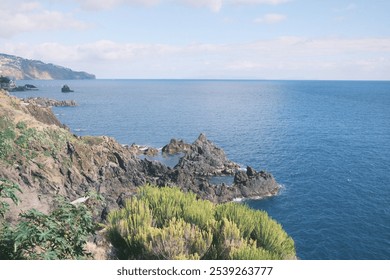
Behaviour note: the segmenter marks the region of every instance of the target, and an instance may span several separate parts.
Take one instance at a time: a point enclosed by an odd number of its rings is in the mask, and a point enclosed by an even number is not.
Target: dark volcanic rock
[[[277,194],[280,188],[271,174],[264,171],[257,172],[252,168],[248,166],[246,172],[242,171],[239,171],[235,174],[233,186],[237,187],[241,193],[243,198],[260,198]]]
[[[215,144],[208,140],[204,134],[200,134],[197,140],[192,144],[190,149],[180,160],[177,166],[177,168],[185,170],[189,173],[191,173],[202,176],[208,176],[224,174],[234,174],[235,170],[239,168],[239,165],[227,159],[227,158],[223,150],[216,146]]]
[[[184,142],[183,140],[171,139],[169,144],[165,145],[162,149],[162,152],[168,154],[172,155],[174,154],[186,152],[190,150],[191,149],[191,145]]]
[[[265,196],[275,195],[279,191],[279,186],[271,175],[262,171],[258,172],[249,166],[246,171],[239,171],[239,165],[229,160],[226,156],[223,150],[207,139],[204,134],[200,134],[197,140],[191,145],[189,149],[172,171],[168,171],[170,182],[164,182],[179,186],[184,189],[192,191],[202,198],[217,202],[223,202],[230,201],[237,198],[261,198]],[[216,185],[210,184],[209,179],[213,176],[222,176],[228,174],[234,175],[234,181],[232,186],[228,186],[224,183]]]
[[[61,89],[61,92],[65,93],[74,92],[73,89],[72,91],[68,85],[64,85]]]
[[[35,86],[31,84],[26,84],[23,86],[18,86],[10,89],[10,91],[15,92],[26,91],[37,90],[39,89]]]

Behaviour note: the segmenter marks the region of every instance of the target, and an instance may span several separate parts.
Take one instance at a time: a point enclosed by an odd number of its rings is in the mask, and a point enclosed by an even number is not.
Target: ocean
[[[376,259],[390,259],[390,82],[372,81],[260,81],[238,80],[84,80],[80,81],[17,81],[18,86],[29,82],[37,86],[39,91],[13,93],[18,97],[43,96],[60,100],[73,99],[79,103],[78,107],[54,108],[55,115],[77,135],[106,135],[114,137],[122,144],[137,144],[161,147],[169,142],[170,138],[179,138],[192,143],[202,131],[212,141],[223,149],[229,158],[245,167],[249,165],[256,169],[270,171],[282,186],[280,194],[274,197],[261,200],[244,202],[251,207],[267,211],[271,217],[277,220],[295,241],[298,258],[303,259]],[[76,92],[70,93],[61,93],[60,88],[66,83]]]

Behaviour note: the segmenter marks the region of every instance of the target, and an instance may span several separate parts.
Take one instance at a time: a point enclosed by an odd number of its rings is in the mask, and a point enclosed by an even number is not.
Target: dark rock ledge
[[[272,175],[264,171],[257,172],[252,168],[248,166],[246,171],[242,171],[239,165],[229,160],[226,156],[223,150],[207,139],[204,134],[200,134],[196,141],[192,144],[187,144],[180,140],[172,139],[169,145],[175,144],[174,153],[185,153],[174,168],[170,168],[157,161],[151,161],[146,159],[142,160],[145,174],[151,175],[155,178],[158,185],[176,185],[181,187],[182,189],[194,192],[201,198],[210,200],[217,203],[222,202],[245,198],[257,199],[278,194],[280,187]],[[224,183],[218,184],[214,184],[210,183],[210,178],[214,176],[234,176],[233,184],[229,186]]]

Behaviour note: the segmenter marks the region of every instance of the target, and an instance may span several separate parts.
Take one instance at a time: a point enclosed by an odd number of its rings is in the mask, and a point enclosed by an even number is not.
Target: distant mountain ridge
[[[32,80],[36,79],[41,80],[57,80],[90,79],[96,79],[95,75],[82,71],[74,71],[71,69],[49,63],[45,63],[41,61],[37,60],[33,60],[27,59],[21,57],[0,53],[0,75],[9,77],[14,79],[21,80]]]

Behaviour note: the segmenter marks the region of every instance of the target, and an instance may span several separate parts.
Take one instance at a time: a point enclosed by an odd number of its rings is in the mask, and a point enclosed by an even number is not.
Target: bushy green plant
[[[16,194],[16,192],[21,192],[19,185],[9,180],[0,177],[0,216],[4,218],[4,215],[9,209],[10,204],[2,199],[8,198],[11,199],[13,203],[17,204],[19,203],[19,199]]]
[[[130,200],[126,201],[125,206],[121,209],[110,213],[109,217],[110,225],[108,233],[108,237],[111,241],[114,247],[118,248],[118,257],[123,258],[131,258],[135,259],[142,255],[145,250],[144,246],[147,242],[148,238],[148,233],[152,225],[152,214],[146,202],[138,200],[137,198],[133,198]]]
[[[21,259],[74,259],[85,258],[87,255],[84,248],[86,242],[89,235],[93,233],[95,228],[93,223],[92,216],[88,208],[82,204],[76,206],[60,198],[58,207],[48,215],[40,212],[34,209],[20,215],[21,220],[14,230],[15,241],[14,245],[16,258]]]
[[[243,237],[252,239],[257,242],[257,246],[273,253],[274,257],[283,259],[288,258],[293,258],[295,255],[295,249],[294,242],[283,229],[281,225],[274,220],[270,218],[266,212],[252,209],[245,205],[234,203],[225,203],[227,204],[218,205],[216,211],[216,217],[225,218],[235,223],[241,231]]]
[[[119,258],[126,259],[276,259],[293,258],[295,254],[294,242],[285,232],[279,224],[274,221],[264,212],[251,209],[244,205],[233,203],[229,203],[215,206],[211,202],[197,199],[193,193],[185,193],[176,188],[167,187],[159,188],[148,185],[139,189],[138,195],[127,201],[123,209],[111,212],[108,218],[108,238],[117,250]]]
[[[196,225],[185,222],[183,219],[172,218],[168,225],[162,228],[154,228],[150,231],[149,242],[146,247],[150,255],[158,259],[169,260],[188,259],[197,260],[202,258],[208,250],[212,241],[212,233],[209,231],[199,229]]]
[[[186,222],[198,225],[202,229],[206,227],[214,221],[214,206],[210,201],[204,200],[197,200],[195,193],[184,193],[178,188],[156,188],[149,185],[140,189],[139,194],[139,198],[144,201],[147,201],[150,208],[153,212],[153,217],[157,227],[161,227],[169,223],[172,218],[180,219],[181,218],[185,220]]]
[[[49,214],[45,214],[37,210],[33,209],[21,214],[20,215],[20,221],[16,226],[12,227],[5,223],[0,231],[0,259],[82,259],[90,257],[85,250],[85,245],[88,238],[95,230],[95,227],[90,210],[84,204],[74,205],[61,198],[57,198],[57,207]]]

